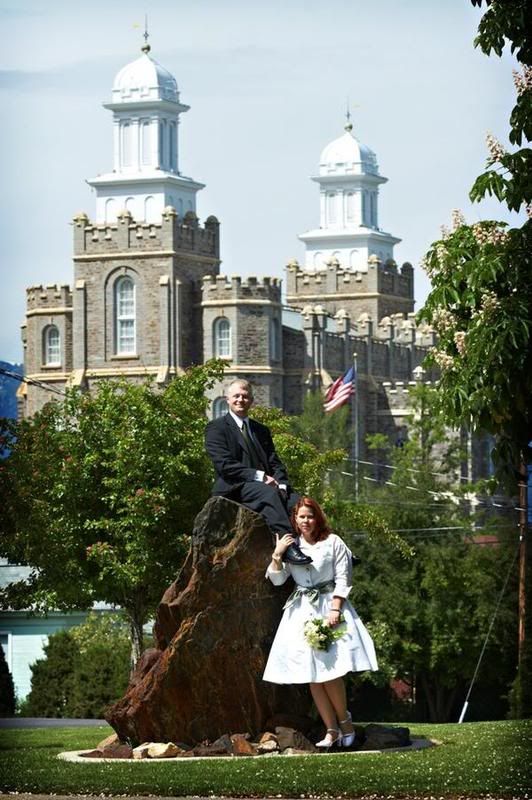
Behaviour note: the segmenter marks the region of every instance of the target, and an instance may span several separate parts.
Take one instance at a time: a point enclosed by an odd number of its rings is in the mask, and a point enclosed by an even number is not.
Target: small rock
[[[223,747],[216,747],[213,745],[200,745],[185,753],[184,755],[189,757],[194,756],[228,756],[232,755],[232,749],[230,753]]]
[[[173,742],[169,742],[167,743],[151,743],[148,748],[147,752],[149,758],[175,758],[183,752]]]
[[[132,754],[134,759],[143,759],[149,757],[149,749],[154,743],[150,742],[146,742],[134,748]]]
[[[113,733],[101,741],[97,746],[98,750],[102,751],[108,746],[113,745],[117,743],[121,743],[119,738],[117,734]]]
[[[211,744],[206,745],[207,747],[219,749],[221,748],[227,752],[228,754],[232,754],[233,750],[232,739],[228,734],[223,734]]]
[[[259,742],[257,746],[257,753],[262,754],[276,752],[279,750],[279,745],[275,739],[270,739],[263,742]]]
[[[290,747],[283,750],[283,755],[308,755],[309,751],[305,749],[299,749],[294,747]]]
[[[304,715],[289,713],[277,713],[271,717],[266,721],[265,726],[268,731],[272,731],[279,727],[285,727],[294,729],[300,731],[307,736],[315,725],[314,719]]]
[[[280,726],[275,729],[278,742],[279,748],[283,753],[289,748],[296,749],[299,751],[311,752],[315,752],[316,748],[300,731]]]
[[[231,736],[232,747],[234,756],[247,756],[256,755],[257,751],[253,745],[244,737],[249,735],[245,735],[237,734]]]
[[[132,759],[132,747],[129,745],[118,741],[104,747],[100,752],[102,758],[117,759]]]
[[[259,744],[261,744],[270,741],[275,741],[277,744],[277,738],[274,733],[268,732],[264,732],[261,736],[259,740]]]

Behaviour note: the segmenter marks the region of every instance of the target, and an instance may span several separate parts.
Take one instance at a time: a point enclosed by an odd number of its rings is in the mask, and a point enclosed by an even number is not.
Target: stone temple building
[[[420,366],[435,337],[430,328],[416,326],[414,315],[414,274],[409,262],[397,267],[392,249],[400,239],[381,230],[378,211],[379,187],[388,180],[380,174],[375,154],[355,138],[349,121],[342,134],[323,149],[315,181],[319,189],[319,226],[298,236],[305,248],[304,265],[292,260],[286,267],[286,296],[277,277],[230,277],[220,274],[219,221],[211,215],[201,224],[196,213],[196,195],[204,186],[180,173],[178,130],[181,116],[190,108],[181,101],[175,78],[152,57],[147,43],[140,57],[117,72],[109,102],[103,106],[111,112],[113,133],[113,170],[88,181],[97,194],[94,218],[80,212],[74,218],[73,285],[38,285],[27,289],[27,310],[23,332],[25,375],[60,390],[68,385],[90,390],[97,380],[123,376],[139,382],[149,375],[162,385],[185,368],[216,356],[226,361],[225,385],[236,375],[253,381],[258,402],[298,414],[307,391],[326,387],[349,367],[356,353],[358,380],[359,443],[362,447],[366,433],[381,431],[394,436],[404,423],[408,384],[425,377]],[[27,383],[19,392],[20,415],[31,415],[52,397],[47,389]],[[212,415],[225,411],[223,384],[212,391]]]

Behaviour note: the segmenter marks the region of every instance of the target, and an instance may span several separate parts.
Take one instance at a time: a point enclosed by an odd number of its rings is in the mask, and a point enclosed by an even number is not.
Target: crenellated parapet
[[[212,276],[204,276],[202,289],[204,302],[220,301],[219,303],[252,300],[280,304],[281,300],[281,280],[275,277],[258,278],[254,276],[243,278],[239,276],[233,276],[229,277],[224,275]]]
[[[166,207],[160,223],[136,222],[129,211],[123,211],[117,217],[116,222],[103,224],[93,224],[84,212],[73,217],[74,241],[74,256],[99,255],[117,253],[138,253],[160,251],[167,253],[180,252],[219,258],[219,223],[216,217],[210,215],[202,226],[194,212],[189,212],[181,219],[173,207]]]
[[[48,285],[37,285],[31,286],[26,289],[26,293],[27,311],[44,310],[48,310],[56,312],[58,309],[64,310],[72,307],[72,291],[70,286],[66,284],[50,284]]]
[[[302,269],[296,259],[289,262],[286,268],[287,276],[287,300],[290,305],[300,304],[306,298],[322,297],[326,295],[327,300],[332,299],[329,295],[347,295],[377,292],[408,299],[413,298],[413,269],[411,264],[406,261],[399,270],[394,261],[390,260],[383,264],[377,257],[371,256],[368,260],[368,271],[358,271],[341,265],[337,258],[330,260],[325,269],[311,270]]]

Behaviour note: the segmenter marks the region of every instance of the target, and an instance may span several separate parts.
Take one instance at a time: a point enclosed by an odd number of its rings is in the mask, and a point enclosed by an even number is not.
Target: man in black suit
[[[293,532],[289,514],[299,497],[289,486],[286,470],[276,452],[269,429],[256,421],[248,418],[247,413],[253,402],[252,385],[244,380],[234,380],[227,389],[228,414],[208,423],[206,430],[206,449],[213,463],[217,477],[213,489],[213,494],[225,496],[242,504],[263,516],[272,532],[281,535]],[[285,553],[286,560],[296,564],[308,564],[312,559],[302,553],[297,544],[293,542]]]

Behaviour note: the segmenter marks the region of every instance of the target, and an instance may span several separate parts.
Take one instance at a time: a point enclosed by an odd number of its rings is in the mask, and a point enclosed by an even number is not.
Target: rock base
[[[356,727],[357,736],[354,745],[349,748],[333,748],[329,751],[320,750],[299,730],[283,726],[277,726],[274,732],[266,731],[253,741],[248,733],[232,734],[224,734],[212,742],[205,741],[192,748],[183,743],[165,742],[146,742],[134,748],[119,739],[115,733],[98,744],[95,750],[83,752],[82,758],[129,759],[161,759],[219,757],[229,756],[292,755],[329,752],[371,752],[408,747],[412,746],[409,729],[404,727],[390,727],[374,724]]]
[[[165,593],[158,609],[154,631],[157,647],[144,653],[124,697],[108,709],[105,717],[121,739],[135,746],[148,742],[183,742],[192,746],[207,740],[214,742],[226,733],[248,732],[255,738],[266,729],[266,722],[279,711],[305,717],[312,703],[307,687],[279,686],[262,681],[262,676],[272,641],[282,615],[282,607],[293,585],[290,580],[285,587],[275,587],[265,577],[266,568],[271,559],[272,535],[261,517],[243,506],[220,497],[210,499],[196,519],[190,552],[177,579]]]

